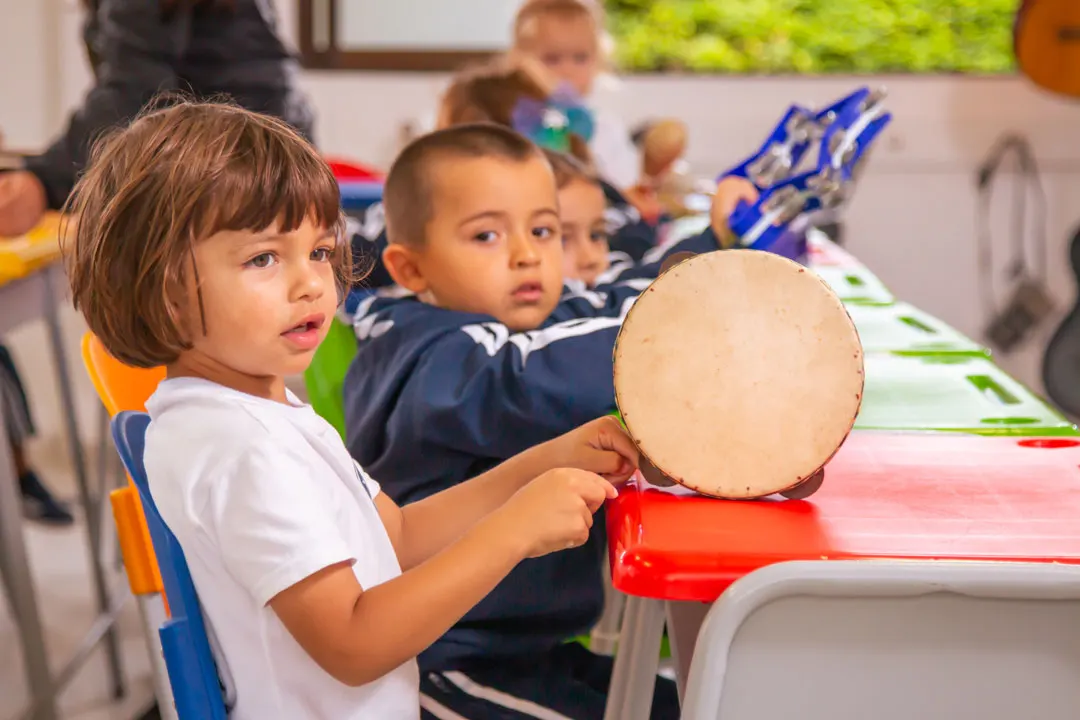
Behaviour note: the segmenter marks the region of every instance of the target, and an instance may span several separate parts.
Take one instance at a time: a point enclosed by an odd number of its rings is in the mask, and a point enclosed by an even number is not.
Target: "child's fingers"
[[[637,447],[624,430],[618,420],[609,416],[602,419],[600,425],[599,444],[602,449],[614,451],[631,463],[637,465],[639,458],[639,452]]]
[[[612,484],[598,475],[592,475],[589,481],[583,484],[581,491],[581,496],[592,513],[596,512],[603,504],[608,499],[617,497],[618,492]]]

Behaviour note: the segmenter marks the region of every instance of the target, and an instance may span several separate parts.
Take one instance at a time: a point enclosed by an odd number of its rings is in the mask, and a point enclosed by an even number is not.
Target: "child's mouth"
[[[303,349],[310,349],[315,347],[319,341],[319,330],[325,322],[325,316],[319,314],[310,316],[288,330],[281,334]]]
[[[513,292],[513,296],[517,301],[525,303],[535,303],[541,300],[543,295],[543,289],[541,283],[525,283],[517,287]]]

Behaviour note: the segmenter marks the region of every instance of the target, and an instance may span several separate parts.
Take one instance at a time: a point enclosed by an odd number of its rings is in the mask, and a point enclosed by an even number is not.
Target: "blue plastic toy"
[[[821,213],[838,211],[850,197],[860,168],[865,161],[871,145],[893,117],[883,108],[884,92],[863,87],[822,110],[814,111],[798,105],[791,107],[756,154],[719,177],[737,176],[745,178],[755,185],[760,195],[755,203],[740,202],[729,219],[729,224],[741,247],[770,251],[801,262],[806,258],[805,229]],[[816,145],[817,156],[811,169],[797,173],[809,150]]]

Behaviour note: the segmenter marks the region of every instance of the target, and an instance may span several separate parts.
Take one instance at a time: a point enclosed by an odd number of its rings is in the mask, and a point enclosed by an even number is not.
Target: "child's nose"
[[[511,244],[511,262],[514,267],[534,265],[539,262],[540,255],[534,238],[530,235],[515,235]]]
[[[320,297],[324,290],[324,279],[313,262],[298,263],[293,273],[292,292],[293,300],[306,299],[312,299]]]

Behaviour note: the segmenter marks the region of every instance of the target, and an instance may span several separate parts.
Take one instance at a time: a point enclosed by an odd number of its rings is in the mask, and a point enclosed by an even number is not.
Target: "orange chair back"
[[[89,332],[84,335],[82,343],[82,355],[87,372],[100,398],[111,417],[124,410],[145,412],[145,404],[165,375],[165,368],[141,369],[125,365],[110,355],[97,337]],[[164,602],[163,585],[137,488],[129,479],[129,486],[109,493],[118,532],[122,557],[132,592],[136,595],[160,594]],[[167,600],[164,607],[168,613]]]
[[[111,356],[96,336],[88,332],[83,336],[82,349],[84,364],[98,394],[112,417],[123,410],[145,412],[145,404],[165,375],[164,367],[148,369],[129,367]]]

